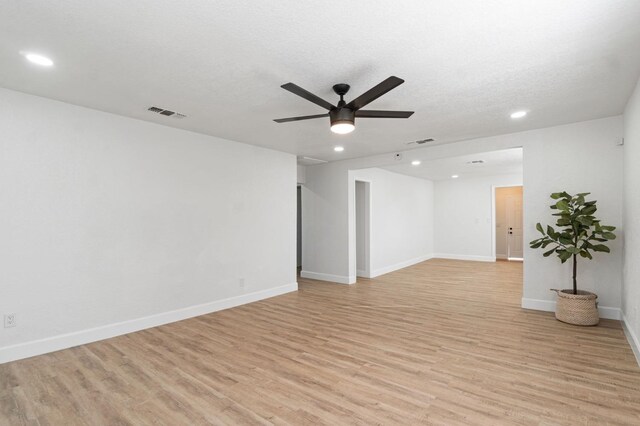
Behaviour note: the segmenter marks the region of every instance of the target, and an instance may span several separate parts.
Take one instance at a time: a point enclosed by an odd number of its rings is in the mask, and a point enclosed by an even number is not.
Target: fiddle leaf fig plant
[[[578,256],[589,260],[593,259],[593,252],[604,252],[609,253],[610,249],[605,243],[617,237],[613,232],[616,228],[612,226],[601,225],[600,220],[595,217],[597,209],[596,200],[588,201],[584,198],[591,193],[580,193],[574,196],[565,192],[551,193],[551,198],[556,201],[549,208],[558,211],[552,215],[558,217],[556,224],[557,229],[548,225],[544,228],[540,223],[536,223],[536,228],[543,236],[530,242],[530,247],[534,249],[540,248],[546,250],[542,256],[548,257],[555,253],[563,264],[571,258],[573,261],[573,294],[577,294],[577,262]]]

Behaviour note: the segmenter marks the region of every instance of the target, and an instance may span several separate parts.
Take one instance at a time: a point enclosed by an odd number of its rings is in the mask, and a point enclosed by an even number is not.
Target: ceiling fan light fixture
[[[343,121],[338,121],[340,122],[336,122],[332,123],[331,127],[331,131],[337,134],[347,134],[352,132],[355,128],[353,122]]]
[[[347,134],[352,132],[355,128],[354,121],[355,123],[355,115],[353,111],[347,108],[335,108],[337,109],[332,109],[329,113],[331,125],[331,131],[338,134]]]

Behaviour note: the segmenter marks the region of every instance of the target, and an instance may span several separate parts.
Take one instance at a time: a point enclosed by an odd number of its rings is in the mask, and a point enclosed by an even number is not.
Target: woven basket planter
[[[599,316],[597,306],[597,295],[586,291],[578,290],[578,294],[573,294],[573,291],[569,289],[560,290],[552,289],[558,296],[555,315],[558,320],[570,324],[586,326],[597,325],[599,322]]]

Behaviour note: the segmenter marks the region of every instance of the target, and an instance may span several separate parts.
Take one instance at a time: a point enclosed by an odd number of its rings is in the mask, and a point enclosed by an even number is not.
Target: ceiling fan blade
[[[286,83],[281,86],[282,88],[291,92],[303,98],[324,108],[330,110],[334,108],[334,105],[312,93],[298,86],[293,83]]]
[[[411,111],[394,111],[372,110],[357,110],[354,115],[359,118],[409,118],[415,112]]]
[[[327,113],[323,114],[304,116],[293,117],[278,119],[274,119],[275,122],[280,123],[295,121],[305,120],[318,118],[327,117],[329,117]]]
[[[404,80],[394,76],[392,76],[375,86],[363,94],[346,104],[346,107],[355,110],[360,109],[381,96],[403,83],[404,83]]]

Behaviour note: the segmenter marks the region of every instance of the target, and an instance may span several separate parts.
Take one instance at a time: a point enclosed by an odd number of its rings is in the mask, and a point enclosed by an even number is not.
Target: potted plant
[[[594,215],[597,210],[596,201],[586,201],[585,197],[591,193],[580,193],[574,196],[564,192],[550,194],[555,201],[550,208],[558,211],[552,215],[558,217],[556,224],[558,231],[549,225],[545,228],[538,222],[536,228],[543,236],[530,242],[530,247],[534,249],[545,249],[543,256],[548,257],[555,253],[563,264],[572,258],[573,266],[573,288],[560,290],[551,289],[557,293],[556,318],[561,321],[572,324],[581,325],[596,325],[599,321],[596,298],[597,294],[577,289],[577,261],[579,256],[584,259],[593,260],[592,252],[602,252],[609,253],[610,249],[604,243],[617,237],[614,233],[615,227],[602,225]]]

